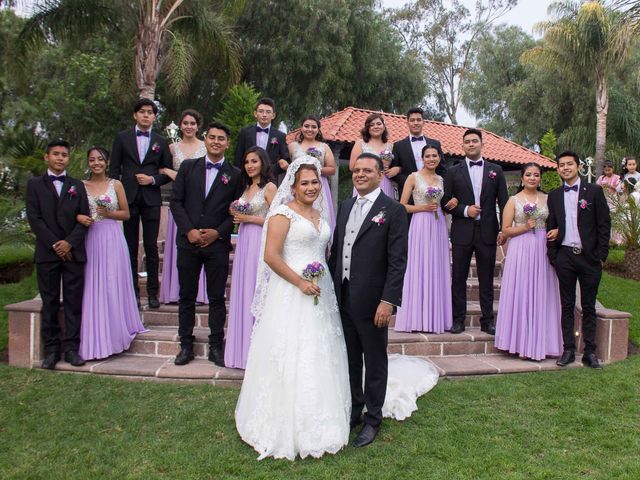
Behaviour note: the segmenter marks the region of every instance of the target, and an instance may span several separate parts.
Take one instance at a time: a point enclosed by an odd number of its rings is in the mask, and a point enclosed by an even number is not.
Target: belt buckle
[[[572,249],[572,253],[575,255],[581,255],[582,253],[582,248],[577,246],[573,246]]]

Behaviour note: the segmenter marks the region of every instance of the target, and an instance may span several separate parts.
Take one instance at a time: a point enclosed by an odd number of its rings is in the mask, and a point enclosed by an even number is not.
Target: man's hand
[[[57,255],[64,260],[66,256],[70,256],[71,246],[66,240],[60,240],[54,244],[53,248],[56,254]]]
[[[457,207],[458,203],[459,203],[457,198],[453,197],[445,204],[445,209],[450,211],[451,210],[456,207]]]
[[[289,164],[286,160],[282,159],[279,159],[277,163],[278,163],[278,165],[281,169],[286,171],[289,165]]]
[[[150,176],[145,174],[136,174],[136,179],[139,185],[145,186],[147,185],[151,185],[153,182],[153,177]]]
[[[202,241],[200,247],[206,247],[213,243],[219,238],[219,234],[217,230],[213,229],[200,229],[200,233]]]
[[[196,246],[201,246],[201,245],[203,241],[201,233],[201,231],[197,229],[193,229],[188,232],[187,237],[188,241],[192,244]]]
[[[94,222],[94,219],[89,216],[80,214],[76,216],[76,221],[86,227],[90,227]]]
[[[477,205],[470,205],[467,209],[467,213],[468,217],[472,218],[476,218],[481,212],[481,207]]]
[[[548,231],[546,236],[548,241],[553,242],[557,239],[559,233],[559,229],[557,228],[556,228]]]
[[[386,177],[388,178],[392,178],[399,174],[401,170],[401,168],[396,166],[397,167],[392,167],[386,170],[385,173]]]
[[[374,319],[374,323],[376,327],[381,328],[388,326],[390,322],[393,311],[393,306],[389,304],[384,302],[380,302],[377,308]]]

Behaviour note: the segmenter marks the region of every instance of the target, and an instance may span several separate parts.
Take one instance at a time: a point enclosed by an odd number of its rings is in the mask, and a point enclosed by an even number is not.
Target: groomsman
[[[557,273],[559,282],[562,311],[562,326],[564,351],[561,357],[556,363],[560,366],[566,366],[575,361],[574,311],[576,299],[576,283],[580,284],[582,315],[582,334],[585,346],[582,363],[592,368],[602,368],[596,354],[596,314],[595,303],[602,272],[602,266],[607,257],[611,228],[610,214],[603,190],[600,186],[581,181],[578,175],[579,159],[575,152],[567,151],[557,156],[557,170],[564,182],[563,186],[550,192],[548,198],[549,216],[547,220],[547,229],[551,232],[557,228],[557,236],[549,243],[548,256]]]
[[[158,298],[159,284],[158,278],[159,260],[157,242],[160,220],[160,213],[162,202],[160,187],[170,181],[169,177],[159,173],[160,168],[172,168],[172,157],[166,141],[163,137],[151,130],[159,109],[152,100],[143,98],[137,101],[134,107],[133,116],[136,123],[135,127],[121,132],[117,136],[113,144],[109,172],[109,177],[121,180],[129,203],[130,219],[123,222],[124,232],[129,251],[135,292],[140,307],[138,279],[138,255],[140,222],[142,222],[144,251],[146,256],[147,288],[150,308],[159,308]]]
[[[60,329],[58,319],[60,306],[61,280],[63,289],[64,329],[62,344],[65,361],[76,367],[85,363],[78,353],[80,338],[81,315],[84,279],[86,227],[76,221],[77,214],[90,215],[86,191],[82,182],[66,175],[66,167],[69,162],[70,145],[65,141],[59,140],[48,143],[44,157],[48,169],[44,175],[30,179],[27,185],[26,198],[27,217],[36,238],[35,258],[39,292],[42,300],[41,315],[41,332],[45,356],[41,368],[53,369],[60,358]]]
[[[258,124],[248,126],[240,130],[235,151],[235,165],[241,167],[245,153],[248,149],[254,146],[258,146],[264,149],[268,154],[271,161],[271,170],[279,184],[289,164],[290,160],[285,134],[271,125],[276,116],[275,100],[267,97],[263,97],[257,103],[253,115]]]
[[[442,200],[443,207],[454,197],[458,199],[458,205],[450,210],[453,217],[451,229],[452,257],[452,298],[453,322],[451,333],[462,333],[465,329],[464,321],[467,309],[467,282],[472,255],[475,254],[479,286],[481,313],[481,330],[492,335],[495,333],[493,310],[493,280],[496,257],[496,246],[504,244],[505,238],[499,231],[499,223],[496,213],[496,202],[499,208],[501,216],[508,199],[506,181],[501,167],[482,158],[482,131],[475,129],[467,129],[463,135],[463,149],[467,158],[448,170],[444,182],[444,196]]]
[[[423,132],[424,124],[424,111],[418,107],[412,107],[407,114],[407,123],[410,135],[394,143],[393,148],[393,160],[387,176],[394,179],[398,184],[399,193],[401,196],[405,182],[410,174],[421,169],[423,165],[422,158],[422,149],[428,143],[436,146],[440,149],[440,142],[425,136]]]
[[[204,139],[207,152],[205,157],[182,161],[173,186],[170,206],[178,231],[176,239],[177,249],[177,265],[180,288],[179,297],[179,333],[181,349],[175,360],[175,365],[185,365],[194,359],[193,344],[195,339],[193,332],[195,321],[195,304],[200,273],[204,264],[209,304],[208,322],[210,330],[208,359],[219,366],[224,366],[223,331],[226,316],[225,295],[231,245],[230,238],[233,228],[233,220],[229,213],[230,204],[241,195],[240,171],[229,163],[224,156],[229,144],[230,132],[227,126],[214,122],[209,125]]]

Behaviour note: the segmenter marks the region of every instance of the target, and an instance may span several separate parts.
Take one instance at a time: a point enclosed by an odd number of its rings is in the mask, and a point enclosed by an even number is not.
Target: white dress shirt
[[[209,157],[207,153],[205,162],[206,182],[206,188],[205,197],[207,196],[218,174],[219,169],[213,168],[206,168],[206,164],[218,164],[222,165],[224,162],[224,157],[217,162],[213,162]]]
[[[582,245],[579,233],[577,220],[578,212],[578,202],[580,187],[580,179],[578,178],[575,184],[578,187],[578,191],[571,190],[567,192],[563,192],[564,198],[565,220],[565,232],[562,243],[563,246],[576,247],[582,248]],[[563,182],[563,187],[569,185]]]
[[[150,141],[151,129],[147,131],[150,136],[138,136],[138,131],[142,131],[136,125],[135,129],[137,148],[139,156],[140,163],[143,162],[147,152],[149,148]]]
[[[270,130],[266,133],[262,132],[257,132],[256,130],[256,145],[266,150],[267,148],[268,140],[271,126],[271,124],[269,124],[266,128]],[[258,123],[256,127],[262,128]]]
[[[482,166],[471,166],[470,163],[472,160],[468,158],[465,158],[465,162],[468,170],[472,185],[474,195],[474,199],[475,205],[480,205],[480,201],[482,185],[482,180],[484,169],[484,160],[481,156],[477,161],[483,161]],[[467,211],[468,209],[468,205],[464,210],[464,216],[468,217]],[[477,215],[474,220],[479,220],[481,215]]]
[[[346,225],[346,229],[343,244],[343,266],[342,279],[350,279],[350,268],[352,249],[356,238],[369,211],[381,192],[381,188],[377,188],[364,196],[358,196],[354,205],[350,212]]]
[[[423,168],[422,151],[425,145],[426,145],[426,141],[424,135],[422,135],[421,140],[415,141],[411,141],[412,138],[418,138],[410,134],[410,140],[416,165],[417,171],[421,170]]]
[[[61,181],[52,181],[53,184],[57,192],[58,196],[60,196],[63,184],[63,182]],[[59,175],[56,174],[49,169],[47,169],[47,175],[58,176],[62,175],[66,176],[67,174],[66,170],[62,173]]]

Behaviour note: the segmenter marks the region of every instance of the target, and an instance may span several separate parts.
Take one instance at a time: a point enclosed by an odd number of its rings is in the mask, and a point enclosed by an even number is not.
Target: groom
[[[362,447],[374,441],[378,433],[382,419],[382,410],[386,393],[388,364],[387,355],[388,327],[394,308],[401,304],[403,281],[407,259],[407,238],[408,228],[406,211],[399,203],[386,196],[379,187],[383,174],[383,163],[377,155],[364,153],[358,157],[352,172],[352,180],[359,195],[340,203],[329,263],[341,315],[348,355],[350,385],[352,400],[351,428],[364,422],[364,426],[354,441],[353,447]],[[363,366],[363,355],[365,370],[364,392],[362,386]],[[367,413],[361,415],[366,404]]]

